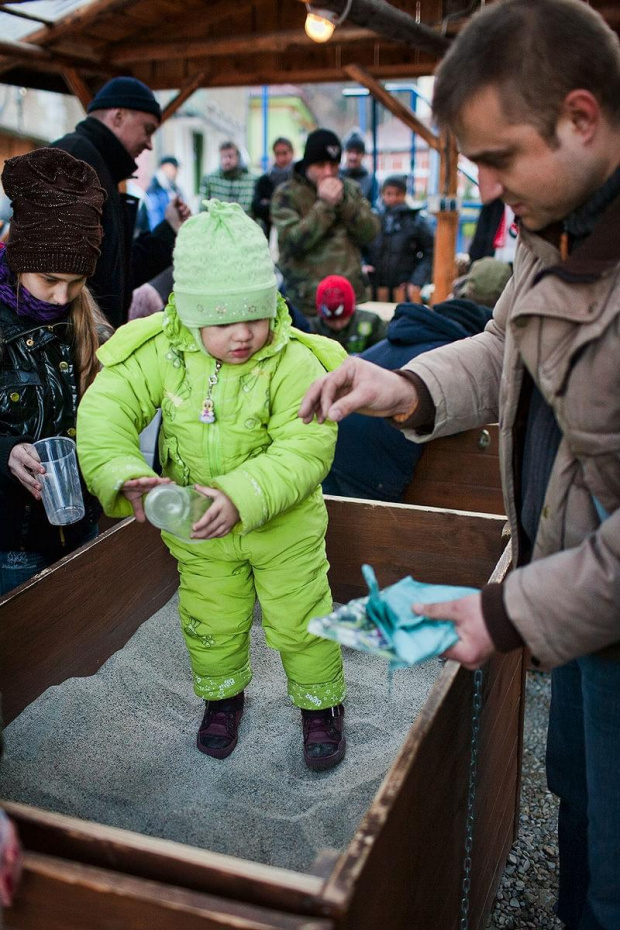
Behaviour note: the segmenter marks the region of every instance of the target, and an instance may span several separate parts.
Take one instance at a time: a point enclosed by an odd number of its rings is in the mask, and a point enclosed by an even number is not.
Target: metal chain
[[[476,790],[478,751],[478,745],[482,699],[482,692],[483,672],[479,668],[474,674],[474,684],[471,729],[469,777],[467,804],[467,810],[463,866],[460,930],[468,930],[471,882],[472,853],[474,829],[474,809]]]

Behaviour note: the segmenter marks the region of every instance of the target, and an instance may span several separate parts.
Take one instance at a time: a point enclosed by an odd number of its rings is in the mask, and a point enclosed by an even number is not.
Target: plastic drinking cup
[[[73,440],[63,437],[51,437],[37,441],[33,444],[45,469],[45,474],[36,476],[42,485],[42,500],[48,520],[52,525],[65,525],[77,522],[85,515],[85,509],[80,482],[75,444]]]
[[[192,528],[194,524],[198,522],[212,503],[212,499],[201,494],[191,487],[184,487],[172,483],[158,485],[149,491],[144,500],[144,508],[147,519],[155,526],[189,542],[196,543],[202,541],[191,538]]]

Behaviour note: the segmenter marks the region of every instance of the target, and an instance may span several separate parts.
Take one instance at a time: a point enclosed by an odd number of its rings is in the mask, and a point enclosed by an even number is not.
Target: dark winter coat
[[[293,167],[292,164],[286,169],[278,169],[276,165],[268,172],[258,178],[255,185],[252,203],[252,214],[261,224],[268,239],[271,229],[271,220],[270,215],[271,199],[276,188],[290,179],[292,175]]]
[[[136,163],[116,136],[100,121],[91,116],[77,125],[74,131],[51,144],[86,162],[94,168],[107,195],[103,208],[102,224],[104,232],[100,255],[94,275],[89,280],[89,287],[99,306],[114,328],[126,322],[133,289],[148,281],[171,264],[175,234],[168,222],[163,222],[151,233],[144,233],[133,240],[133,235],[139,203],[137,197],[119,193],[118,184],[132,176],[137,170]]]
[[[404,435],[383,419],[353,413],[340,423],[335,456],[331,471],[323,483],[324,493],[399,502],[412,478],[423,447],[406,439]],[[413,358],[432,349],[481,332],[491,316],[491,311],[468,300],[450,300],[436,305],[432,310],[422,305],[407,303],[397,305],[394,318],[389,322],[387,338],[363,353],[361,357],[389,370],[400,368]]]
[[[18,316],[4,304],[0,304],[0,549],[42,552],[59,558],[79,546],[102,512],[96,500],[83,490],[87,514],[78,523],[62,527],[52,526],[47,520],[42,503],[33,497],[10,472],[8,462],[12,449],[21,442],[32,442],[52,436],[75,436],[78,396],[77,379],[67,321],[43,325]]]
[[[434,239],[430,226],[419,210],[412,209],[405,204],[400,204],[388,209],[383,206],[378,211],[381,222],[381,231],[365,250],[365,255],[368,262],[375,270],[370,276],[372,288],[383,287],[394,288],[404,283],[409,283],[420,287],[432,280],[433,252]]]

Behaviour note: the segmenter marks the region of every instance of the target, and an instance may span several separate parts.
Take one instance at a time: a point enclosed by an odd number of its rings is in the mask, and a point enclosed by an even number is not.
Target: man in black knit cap
[[[152,149],[151,138],[161,123],[161,109],[152,91],[140,81],[131,77],[117,77],[107,82],[88,105],[88,117],[78,124],[74,131],[51,144],[90,164],[94,168],[107,195],[102,222],[104,232],[101,255],[89,286],[99,305],[112,325],[117,327],[126,321],[133,289],[152,278],[171,264],[176,231],[190,212],[181,198],[174,198],[167,207],[165,220],[152,231],[133,239],[138,203],[137,198],[119,192],[118,184],[131,177],[137,170],[135,159],[146,149]]]
[[[338,137],[328,129],[317,129],[308,136],[303,159],[295,164],[292,178],[275,190],[271,206],[271,218],[277,230],[280,256],[279,265],[284,277],[287,296],[297,309],[310,318],[316,315],[315,295],[320,280],[335,273],[347,278],[353,287],[358,301],[365,299],[365,284],[362,272],[361,247],[374,239],[379,231],[379,220],[374,216],[357,183],[338,177],[342,149]]]

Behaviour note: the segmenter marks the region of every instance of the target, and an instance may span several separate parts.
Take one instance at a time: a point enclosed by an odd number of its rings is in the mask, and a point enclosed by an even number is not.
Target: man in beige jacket
[[[559,796],[560,887],[557,914],[571,930],[619,930],[620,922],[620,522],[620,45],[601,18],[580,0],[509,0],[487,6],[460,35],[439,68],[434,95],[434,115],[441,126],[453,130],[463,153],[478,165],[481,197],[485,202],[501,197],[519,217],[520,231],[513,276],[484,333],[419,357],[395,374],[353,358],[310,388],[299,413],[307,422],[313,415],[338,421],[352,411],[390,417],[418,443],[499,420],[503,485],[516,566],[503,585],[488,585],[480,594],[423,609],[429,616],[454,620],[461,640],[445,655],[476,669],[494,653],[528,645],[536,663],[554,668],[547,759],[549,786]]]

